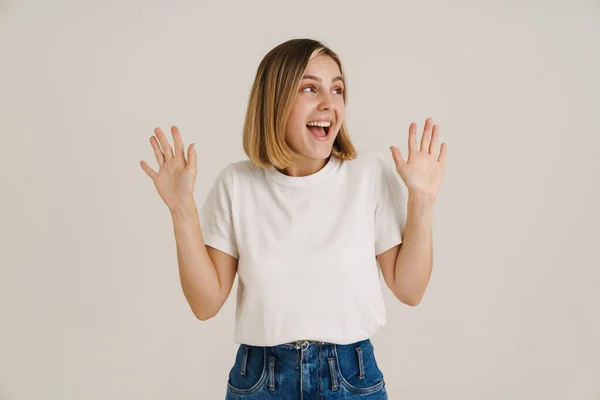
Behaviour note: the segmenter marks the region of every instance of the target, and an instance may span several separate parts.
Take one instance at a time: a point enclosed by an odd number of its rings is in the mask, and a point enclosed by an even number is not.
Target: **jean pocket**
[[[238,349],[236,356],[234,365],[231,369],[228,378],[227,387],[230,392],[239,395],[247,395],[254,393],[263,387],[267,379],[267,353],[264,347],[260,347],[243,344],[241,344]]]
[[[356,394],[369,394],[378,391],[385,387],[385,382],[383,374],[376,362],[374,349],[371,340],[367,339],[356,343],[345,345],[334,344],[334,352],[337,372],[339,377],[340,385],[350,392]]]

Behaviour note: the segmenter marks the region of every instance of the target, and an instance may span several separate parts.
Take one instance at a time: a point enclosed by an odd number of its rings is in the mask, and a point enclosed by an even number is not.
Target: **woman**
[[[160,167],[158,174],[142,160],[141,167],[152,178],[158,192],[172,213],[182,288],[194,314],[202,321],[215,316],[227,299],[237,272],[238,282],[234,341],[240,345],[227,384],[226,399],[346,399],[355,398],[388,399],[383,374],[378,367],[370,338],[386,322],[379,272],[392,292],[403,303],[414,306],[420,302],[429,280],[432,263],[432,206],[441,186],[446,148],[444,142],[437,157],[439,129],[427,118],[421,143],[417,149],[416,124],[409,125],[409,154],[406,162],[396,147],[390,146],[396,171],[378,155],[357,153],[351,142],[345,122],[346,82],[342,64],[334,52],[316,40],[294,39],[278,45],[265,56],[257,71],[245,118],[243,144],[248,160],[230,163],[220,172],[199,214],[192,195],[196,176],[196,153],[193,144],[188,147],[186,160],[180,132],[172,126],[174,152],[160,128],[150,140]],[[402,193],[399,177],[405,182],[407,196]]]

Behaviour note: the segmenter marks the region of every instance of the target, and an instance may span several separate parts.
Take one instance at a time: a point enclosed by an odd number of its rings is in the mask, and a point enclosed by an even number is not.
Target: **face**
[[[298,91],[286,128],[285,137],[287,142],[302,158],[298,163],[310,165],[322,164],[330,156],[333,144],[340,128],[345,119],[345,106],[343,98],[344,85],[339,68],[333,59],[325,55],[317,55],[310,60],[298,87]],[[324,128],[306,126],[313,121],[329,121],[330,125]],[[327,125],[325,122],[318,125]]]

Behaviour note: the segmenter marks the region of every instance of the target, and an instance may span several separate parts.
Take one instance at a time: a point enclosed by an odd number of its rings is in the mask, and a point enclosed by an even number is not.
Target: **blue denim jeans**
[[[236,355],[235,362],[230,371],[227,384],[226,400],[261,400],[266,399],[289,400],[363,399],[376,400],[388,400],[383,373],[378,367],[375,358],[374,348],[369,338],[355,343],[342,345],[318,341],[299,341],[268,347],[240,344]]]

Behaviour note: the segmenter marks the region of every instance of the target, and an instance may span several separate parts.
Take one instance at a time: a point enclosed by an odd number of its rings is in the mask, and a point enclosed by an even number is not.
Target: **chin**
[[[322,150],[306,152],[306,156],[312,159],[319,160],[325,160],[331,155],[332,149],[331,147],[327,149],[322,149]]]

